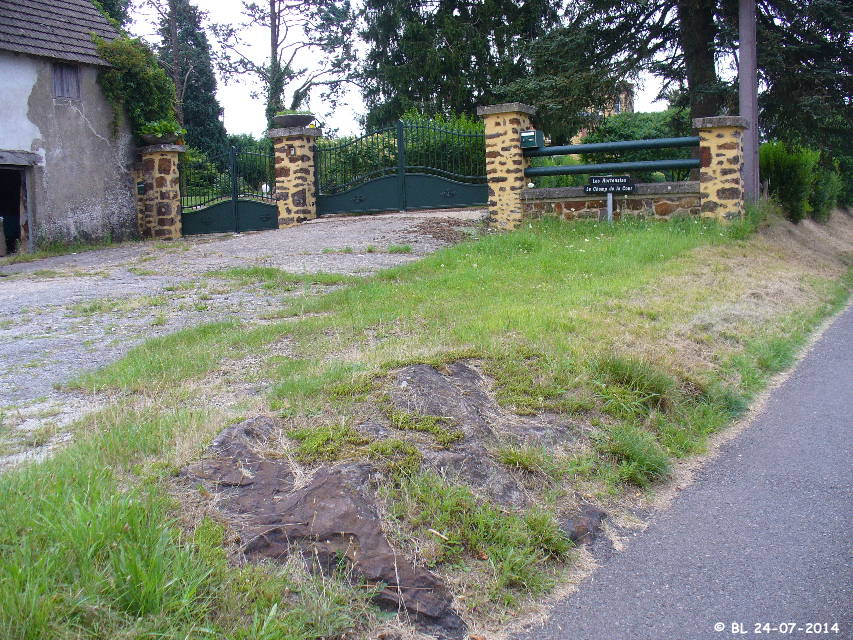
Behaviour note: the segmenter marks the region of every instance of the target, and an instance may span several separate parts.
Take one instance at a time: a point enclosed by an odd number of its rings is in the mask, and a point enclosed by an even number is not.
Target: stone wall
[[[275,154],[275,196],[278,208],[278,228],[285,228],[307,220],[316,218],[315,170],[314,165],[315,138],[321,134],[320,128],[304,127],[273,129],[268,132],[268,136],[273,139]]]
[[[743,196],[744,192],[743,173],[743,144],[742,133],[747,125],[745,118],[737,116],[719,116],[694,119],[693,124],[698,131],[700,139],[700,180],[703,215],[725,221],[740,217],[743,213]]]
[[[634,195],[614,195],[613,202],[614,220],[628,215],[663,220],[667,220],[675,216],[700,216],[700,195],[698,182],[689,181],[685,182],[649,183],[637,184]],[[536,218],[552,215],[568,220],[579,219],[606,219],[607,203],[606,197],[589,196],[583,193],[583,187],[525,189],[523,193],[523,218]]]
[[[524,172],[529,163],[523,155],[520,143],[520,132],[532,128],[530,118],[534,111],[532,107],[519,103],[509,103],[478,108],[477,113],[484,119],[485,129],[486,171],[489,199],[489,224],[501,229],[513,229],[520,223],[523,215],[521,194],[526,187]]]
[[[140,237],[144,237],[145,217],[146,208],[145,187],[145,176],[142,161],[140,156],[135,166],[134,174],[135,176],[135,182],[137,187],[136,210],[137,233]],[[139,191],[140,184],[142,191]]]
[[[178,168],[179,153],[185,150],[184,146],[163,144],[141,148],[141,177],[144,184],[144,194],[139,197],[142,203],[141,216],[138,222],[140,232],[143,237],[167,240],[180,238],[182,234],[181,225],[180,183]]]

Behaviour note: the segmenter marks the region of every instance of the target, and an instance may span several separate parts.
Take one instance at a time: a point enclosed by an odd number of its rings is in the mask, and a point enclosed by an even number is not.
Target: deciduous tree
[[[681,90],[693,118],[737,112],[735,73],[725,67],[737,65],[737,0],[577,0],[569,5],[565,27],[553,31],[531,47],[542,52],[529,93],[533,102],[567,121],[578,116],[568,109],[560,116],[552,107],[566,101],[565,89],[570,86],[572,77],[586,78],[588,73],[600,78],[603,85],[617,77],[629,78],[644,70],[664,79],[663,93]],[[853,15],[846,0],[757,0],[757,34],[762,129],[767,135],[822,147],[849,145],[853,135],[853,96]],[[549,54],[555,62],[548,65]]]
[[[294,110],[305,105],[312,91],[319,88],[326,99],[332,101],[342,86],[351,81],[354,60],[353,39],[355,15],[348,0],[267,0],[261,4],[243,1],[244,22],[236,25],[217,24],[213,28],[220,46],[219,67],[227,80],[247,75],[261,84],[266,103],[266,113],[269,125],[276,112],[287,106]],[[269,38],[268,56],[264,60],[257,59],[246,53],[247,47],[242,35],[244,30],[253,27],[261,27],[267,31]]]

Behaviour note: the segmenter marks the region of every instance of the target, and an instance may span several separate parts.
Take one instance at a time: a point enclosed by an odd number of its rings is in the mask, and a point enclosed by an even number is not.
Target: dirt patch
[[[448,217],[441,218],[431,218],[418,223],[412,230],[413,234],[428,236],[443,243],[451,245],[460,243],[469,238],[474,228],[470,223],[465,223],[456,218]]]

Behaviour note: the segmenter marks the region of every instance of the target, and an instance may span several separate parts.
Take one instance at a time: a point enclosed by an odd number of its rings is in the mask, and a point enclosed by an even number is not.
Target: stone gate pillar
[[[739,116],[718,116],[693,119],[693,126],[697,129],[700,140],[700,171],[701,213],[702,217],[713,217],[723,222],[741,217],[744,212],[743,145],[743,132],[748,126],[746,119]]]
[[[315,138],[321,135],[321,129],[310,127],[275,128],[268,131],[268,135],[273,141],[275,156],[275,194],[278,210],[278,228],[285,228],[317,217],[314,162]]]
[[[486,170],[489,198],[489,223],[500,229],[512,229],[520,224],[523,214],[522,194],[527,182],[524,172],[529,163],[522,153],[520,137],[520,132],[531,128],[531,116],[536,112],[533,107],[520,103],[502,104],[478,107],[476,113],[484,119],[485,129]]]
[[[142,147],[140,151],[142,158],[140,177],[145,186],[138,195],[141,206],[137,207],[139,228],[142,237],[169,240],[180,238],[182,234],[180,192],[178,165],[179,154],[186,150],[185,145],[162,144]]]

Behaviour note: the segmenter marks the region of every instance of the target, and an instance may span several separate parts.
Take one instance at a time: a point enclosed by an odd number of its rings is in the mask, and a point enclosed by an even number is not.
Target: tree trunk
[[[279,40],[281,15],[279,6],[280,0],[269,0],[270,51],[270,62],[266,114],[269,128],[273,126],[272,119],[278,111],[282,109],[283,75],[279,58]]]
[[[184,65],[182,59],[181,48],[178,39],[176,8],[175,0],[169,0],[168,5],[168,17],[170,40],[170,46],[172,59],[171,72],[176,91],[175,110],[177,120],[182,127],[184,123],[183,104],[185,89]]]
[[[715,39],[717,30],[714,21],[716,4],[715,0],[678,0],[677,7],[679,26],[679,41],[684,54],[684,58],[692,118],[715,116],[719,114],[722,103],[715,66]]]

